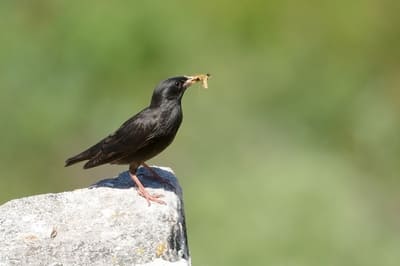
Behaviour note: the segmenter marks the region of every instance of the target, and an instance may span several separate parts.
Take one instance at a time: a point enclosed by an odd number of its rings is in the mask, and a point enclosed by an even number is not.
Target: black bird
[[[141,164],[150,171],[154,177],[158,179],[162,182],[167,183],[152,170],[145,162],[162,152],[173,140],[181,124],[183,116],[182,112],[181,101],[183,95],[187,88],[198,81],[202,81],[204,87],[207,87],[207,80],[209,74],[205,75],[187,76],[182,76],[170,78],[161,82],[155,89],[152,96],[150,105],[126,121],[119,129],[96,144],[81,153],[66,160],[65,167],[79,162],[88,160],[82,168],[87,169],[108,163],[113,164],[129,164],[129,171],[132,179],[138,187],[138,193],[146,199],[150,206],[150,201],[165,204],[165,202],[159,199],[162,195],[153,195],[146,191],[144,187],[136,176],[136,170]]]

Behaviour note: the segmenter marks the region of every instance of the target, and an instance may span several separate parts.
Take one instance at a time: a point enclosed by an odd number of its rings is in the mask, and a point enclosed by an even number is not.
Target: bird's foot
[[[142,191],[139,187],[138,194],[143,197],[147,200],[149,206],[151,205],[151,201],[161,204],[166,205],[166,202],[158,198],[165,196],[162,194],[151,194],[143,188]]]
[[[170,180],[162,177],[154,170],[149,166],[145,163],[142,163],[143,167],[144,167],[152,174],[149,176],[145,176],[154,180],[159,183],[167,186],[174,191],[176,190],[175,185],[170,182]]]
[[[149,206],[151,205],[151,201],[161,204],[167,205],[166,204],[166,203],[158,198],[163,197],[163,195],[161,194],[151,194],[147,191],[146,190],[140,181],[135,174],[130,173],[131,178],[135,183],[137,187],[138,191],[138,194],[143,197],[147,200]]]

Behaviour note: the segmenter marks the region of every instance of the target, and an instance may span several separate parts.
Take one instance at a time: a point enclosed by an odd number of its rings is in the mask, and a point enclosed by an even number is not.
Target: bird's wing
[[[157,126],[157,121],[152,114],[152,112],[147,109],[136,115],[128,120],[115,132],[109,136],[104,139],[102,146],[102,151],[106,153],[113,152],[123,152],[128,150],[130,153],[134,152],[139,149],[146,145],[148,141],[152,138],[153,133]]]
[[[146,108],[122,124],[120,128],[112,134],[102,140],[99,148],[99,152],[92,158],[89,161],[84,168],[88,168],[107,163],[123,158],[145,146],[152,140],[158,124],[156,114],[150,109]]]

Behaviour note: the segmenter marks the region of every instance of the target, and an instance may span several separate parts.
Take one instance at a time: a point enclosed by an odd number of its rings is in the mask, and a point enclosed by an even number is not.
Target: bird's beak
[[[208,88],[208,82],[207,84],[208,78],[212,75],[208,74],[198,74],[200,75],[189,76],[185,76],[187,79],[183,86],[186,88],[190,87],[192,85],[197,82],[201,81],[202,83],[203,88]]]

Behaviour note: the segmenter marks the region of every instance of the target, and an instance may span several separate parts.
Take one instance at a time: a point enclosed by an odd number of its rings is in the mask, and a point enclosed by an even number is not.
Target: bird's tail
[[[69,166],[82,161],[89,160],[96,154],[97,154],[98,151],[101,143],[99,143],[89,148],[81,153],[69,158],[65,161],[65,167]]]
[[[81,161],[87,160],[87,157],[85,156],[81,153],[82,154],[79,154],[70,158],[68,158],[65,162],[65,167],[72,165]]]

